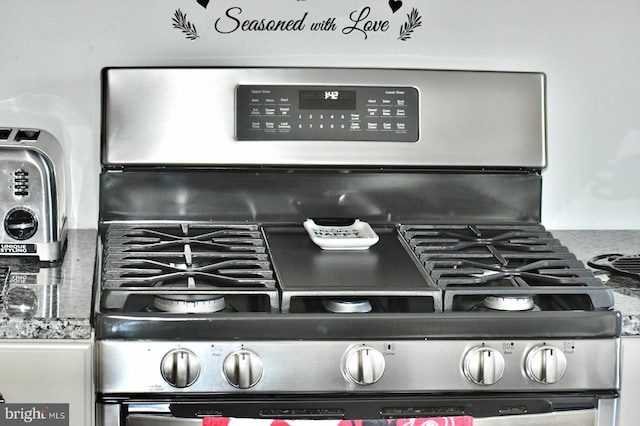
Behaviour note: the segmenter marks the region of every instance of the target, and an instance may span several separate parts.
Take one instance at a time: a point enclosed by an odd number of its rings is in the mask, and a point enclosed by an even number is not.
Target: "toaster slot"
[[[31,129],[20,129],[16,134],[15,140],[18,141],[34,141],[38,139],[40,132],[39,130]]]
[[[0,140],[6,140],[8,139],[12,129],[0,128]]]

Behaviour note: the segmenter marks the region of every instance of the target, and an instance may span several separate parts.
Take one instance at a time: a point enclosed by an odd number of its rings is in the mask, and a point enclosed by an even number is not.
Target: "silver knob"
[[[223,366],[223,370],[226,380],[233,386],[242,389],[246,389],[255,386],[261,378],[263,373],[263,365],[259,356],[255,353],[251,351],[243,349],[234,352],[228,355],[225,360]]]
[[[184,388],[190,386],[196,381],[200,374],[200,362],[194,353],[186,349],[174,349],[166,354],[163,358],[161,364],[161,372],[163,379],[176,388]]]
[[[360,385],[369,385],[375,383],[381,378],[385,368],[385,360],[383,354],[379,351],[373,348],[366,346],[352,348],[346,355],[344,365],[344,371],[348,379],[353,382]]]
[[[465,355],[463,363],[463,370],[466,377],[474,383],[482,385],[492,385],[499,381],[504,373],[505,365],[504,358],[500,352],[492,348],[486,347],[477,347],[472,349]]]
[[[567,364],[567,360],[565,354],[559,349],[553,346],[547,345],[543,345],[534,348],[527,355],[525,366],[526,372],[529,378],[539,383],[550,384],[558,382],[565,375]]]

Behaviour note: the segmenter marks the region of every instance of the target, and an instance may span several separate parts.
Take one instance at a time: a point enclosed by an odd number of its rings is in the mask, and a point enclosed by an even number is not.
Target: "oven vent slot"
[[[394,407],[382,408],[381,415],[384,418],[404,418],[427,417],[445,417],[465,415],[466,413],[465,408],[461,406],[438,406],[434,407]]]
[[[275,408],[271,409],[264,409],[260,410],[260,418],[279,419],[299,419],[314,420],[323,419],[327,420],[334,419],[343,419],[345,414],[344,409],[334,408]]]

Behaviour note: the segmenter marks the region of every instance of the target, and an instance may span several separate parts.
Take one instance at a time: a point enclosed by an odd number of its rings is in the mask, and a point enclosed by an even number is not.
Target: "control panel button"
[[[539,383],[550,384],[558,382],[565,374],[567,366],[567,360],[565,354],[559,349],[553,346],[547,345],[543,345],[534,348],[527,355],[525,367],[527,375],[530,379]]]
[[[354,383],[361,385],[369,385],[377,382],[382,377],[385,367],[385,362],[384,355],[379,351],[373,348],[366,346],[362,346],[351,349],[346,355],[344,365],[344,371],[347,378]]]
[[[482,346],[471,349],[465,356],[463,363],[463,370],[466,377],[474,383],[482,385],[492,385],[496,383],[501,379],[505,369],[505,363],[504,358],[500,352],[492,348]]]

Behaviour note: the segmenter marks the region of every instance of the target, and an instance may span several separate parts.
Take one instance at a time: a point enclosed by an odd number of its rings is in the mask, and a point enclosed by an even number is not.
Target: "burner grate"
[[[572,253],[540,225],[401,225],[400,231],[438,287],[443,291],[444,311],[469,310],[486,297],[495,296],[506,297],[535,296],[537,305],[544,310],[609,310],[613,304],[612,293]]]
[[[258,226],[253,224],[245,225],[228,224],[220,225],[200,225],[181,224],[177,225],[140,227],[118,226],[110,228],[106,237],[121,250],[125,252],[137,252],[141,251],[154,252],[162,252],[176,250],[181,251],[185,247],[191,247],[195,250],[207,252],[249,252],[262,253],[266,252],[265,244]]]
[[[218,297],[233,293],[235,298],[268,298],[269,303],[238,303],[247,306],[268,306],[268,311],[278,311],[279,305],[275,276],[262,234],[256,224],[193,224],[111,225],[105,233],[103,256],[101,308],[109,310],[118,310],[128,306],[138,306],[147,302],[126,303],[129,298],[152,297],[178,297],[204,299],[208,297]]]

